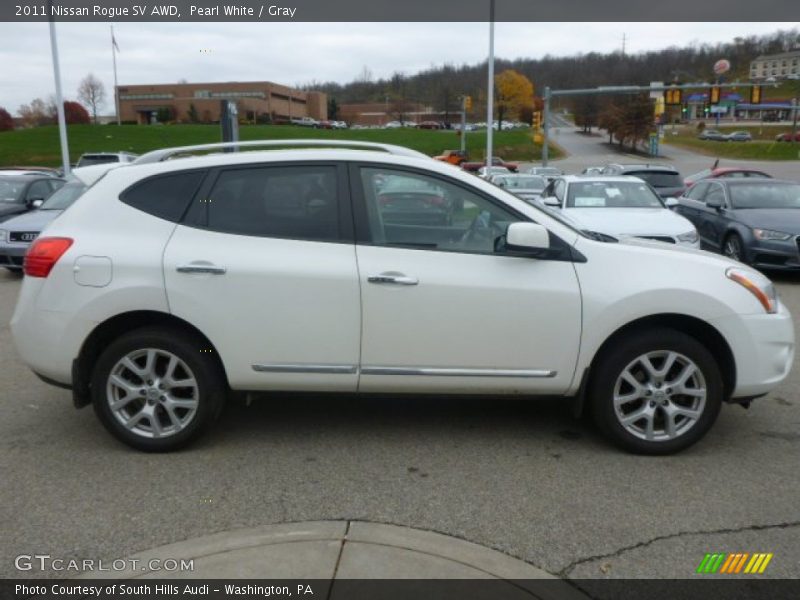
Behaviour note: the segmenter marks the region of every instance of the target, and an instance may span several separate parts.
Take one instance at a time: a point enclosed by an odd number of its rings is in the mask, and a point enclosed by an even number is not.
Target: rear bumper
[[[794,360],[795,346],[794,329],[791,316],[785,306],[781,303],[777,314],[732,315],[710,321],[727,339],[733,353],[736,366],[736,384],[731,396],[732,400],[753,398],[770,392],[784,381],[790,372]]]

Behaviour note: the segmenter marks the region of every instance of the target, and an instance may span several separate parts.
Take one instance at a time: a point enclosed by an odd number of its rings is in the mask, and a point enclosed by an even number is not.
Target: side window
[[[521,220],[477,193],[459,185],[422,174],[382,168],[365,167],[360,170],[371,242],[377,245],[405,247],[458,252],[494,253],[495,241],[505,233],[509,223]]]
[[[559,180],[555,182],[554,189],[554,195],[559,201],[559,203],[563,204],[566,186],[565,182],[563,180]]]
[[[174,222],[179,221],[189,203],[192,199],[205,175],[205,171],[190,171],[166,174],[153,177],[133,185],[121,194],[120,199],[125,204],[157,217]]]
[[[29,187],[26,199],[29,200],[40,199],[45,200],[51,193],[51,189],[46,180],[40,180],[35,182]]]
[[[708,188],[709,184],[708,182],[698,182],[688,191],[687,197],[693,200],[702,201],[705,194]]]
[[[208,198],[208,228],[220,232],[258,236],[309,240],[314,241],[339,241],[339,201],[337,191],[337,175],[335,166],[315,165],[311,166],[278,166],[232,169],[223,171],[216,180]]]
[[[721,205],[725,206],[725,195],[721,185],[717,184],[711,184],[709,190],[704,199],[704,202],[714,201],[714,200],[718,201]]]

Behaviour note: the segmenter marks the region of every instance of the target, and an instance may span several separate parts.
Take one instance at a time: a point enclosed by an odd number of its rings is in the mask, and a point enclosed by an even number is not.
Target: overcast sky
[[[488,23],[119,23],[114,25],[118,47],[118,73],[120,85],[127,84],[215,81],[267,80],[290,85],[332,80],[344,83],[354,80],[366,65],[376,79],[399,71],[409,74],[441,63],[475,63],[485,60],[488,46]],[[620,50],[624,32],[629,53],[693,43],[730,41],[735,37],[800,27],[798,23],[500,23],[496,25],[496,55],[503,58],[538,57],[548,54],[559,56]],[[54,90],[48,28],[46,23],[5,23],[0,25],[0,104],[15,114],[20,105],[36,97],[47,98]],[[75,99],[79,81],[91,71],[104,82],[109,100],[100,112],[113,115],[113,78],[109,23],[59,23],[57,29],[65,98]]]

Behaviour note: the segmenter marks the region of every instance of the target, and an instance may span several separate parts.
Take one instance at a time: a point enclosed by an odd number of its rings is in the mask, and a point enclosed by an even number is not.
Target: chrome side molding
[[[361,375],[400,375],[423,376],[445,376],[468,377],[513,377],[536,378],[551,378],[557,375],[557,371],[549,370],[507,369],[461,368],[406,367],[365,366],[361,368]]]
[[[252,369],[257,372],[309,374],[355,374],[359,371],[356,365],[337,365],[303,364],[253,364]]]

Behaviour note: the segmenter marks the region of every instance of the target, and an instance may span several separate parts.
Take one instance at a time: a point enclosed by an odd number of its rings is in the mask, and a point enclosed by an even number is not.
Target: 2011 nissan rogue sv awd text
[[[240,147],[282,146],[264,151],[215,153],[223,144],[155,151],[107,173],[40,235],[24,259],[25,278],[11,325],[20,356],[44,381],[71,388],[76,406],[92,405],[106,428],[120,440],[141,450],[164,451],[185,445],[213,421],[230,390],[562,396],[590,409],[601,431],[624,449],[647,454],[671,453],[692,445],[710,429],[724,401],[745,403],[772,390],[786,378],[795,355],[792,319],[767,278],[747,266],[709,253],[646,241],[622,241],[583,230],[482,180],[404,148],[363,142],[280,141],[239,143]]]

